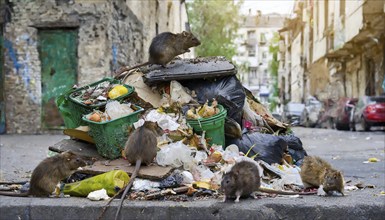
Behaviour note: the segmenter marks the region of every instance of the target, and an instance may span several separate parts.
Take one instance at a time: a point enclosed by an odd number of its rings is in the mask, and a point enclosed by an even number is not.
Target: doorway
[[[55,103],[55,98],[63,93],[77,83],[77,41],[78,31],[75,29],[43,29],[38,31],[38,48],[41,64],[41,75],[42,97],[42,113],[41,117],[43,129],[57,129],[64,126],[64,122]]]

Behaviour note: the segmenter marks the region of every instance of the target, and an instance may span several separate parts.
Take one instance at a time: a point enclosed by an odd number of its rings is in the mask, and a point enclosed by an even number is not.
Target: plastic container
[[[209,138],[209,143],[210,145],[215,144],[219,145],[224,146],[225,142],[224,127],[225,119],[227,115],[227,110],[222,107],[224,106],[218,105],[220,112],[217,114],[208,118],[194,119],[187,119],[187,123],[193,128],[196,133],[200,134],[203,132],[201,131],[206,131],[205,136],[207,138]]]
[[[122,83],[118,80],[108,77],[101,80],[79,88],[74,90],[74,89],[69,90],[64,94],[60,96],[56,99],[56,104],[63,118],[64,122],[66,128],[74,128],[87,124],[82,120],[82,116],[91,112],[95,109],[98,109],[103,107],[106,105],[107,101],[92,105],[87,105],[83,103],[78,101],[74,96],[75,93],[90,88],[88,87],[93,87],[104,82],[108,81],[114,84],[120,84],[124,86],[128,89],[127,93],[114,99],[118,101],[123,99],[131,95],[134,91],[134,87]]]
[[[82,118],[83,121],[87,123],[90,129],[88,134],[94,139],[98,153],[104,157],[111,159],[115,159],[121,157],[121,153],[128,138],[129,134],[131,130],[131,125],[138,121],[138,117],[139,113],[143,111],[143,108],[136,106],[132,106],[136,111],[128,115],[118,118],[114,120],[103,122],[95,122],[87,119],[88,115],[84,115]]]

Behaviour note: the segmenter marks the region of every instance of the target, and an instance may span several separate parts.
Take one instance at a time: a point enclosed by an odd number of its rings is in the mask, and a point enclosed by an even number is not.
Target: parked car
[[[357,102],[358,99],[352,98],[342,97],[336,101],[329,99],[324,102],[324,108],[321,112],[319,121],[318,126],[324,128],[342,130],[349,130],[350,126],[349,124],[350,122],[350,113]]]
[[[350,128],[353,130],[360,130],[369,131],[372,126],[385,126],[385,96],[362,96],[358,101],[356,105],[351,112],[350,123]]]
[[[349,130],[350,126],[350,118],[351,112],[358,100],[357,98],[342,98],[337,102],[336,116],[337,117],[333,118],[334,127],[338,130]]]
[[[315,127],[318,122],[320,115],[320,114],[322,107],[322,103],[312,96],[311,96],[305,100],[305,108],[303,114],[301,118],[301,125],[305,126],[306,127]]]
[[[303,113],[305,108],[305,105],[302,103],[290,102],[284,106],[284,110],[282,114],[282,121],[285,123],[292,124],[290,125],[296,126],[300,125],[302,120]]]

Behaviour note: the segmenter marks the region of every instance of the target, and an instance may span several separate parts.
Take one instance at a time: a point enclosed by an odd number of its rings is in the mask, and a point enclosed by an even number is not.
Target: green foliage
[[[238,79],[242,81],[246,79],[243,79],[243,77],[244,75],[240,73],[243,73],[248,72],[250,64],[248,61],[245,61],[239,64],[235,64],[238,70],[237,73],[238,71],[237,75]]]
[[[274,33],[274,37],[272,38],[271,43],[269,46],[269,53],[272,54],[273,58],[270,62],[269,65],[269,71],[272,77],[273,81],[273,89],[272,94],[269,98],[270,103],[270,111],[274,111],[278,103],[277,102],[279,94],[278,83],[278,67],[279,69],[278,54],[279,48],[278,44],[279,40],[279,36],[278,33]]]
[[[231,60],[236,53],[236,48],[234,42],[233,42],[237,35],[237,31],[239,27],[241,19],[240,10],[240,6],[243,1],[239,1],[235,4],[233,1],[225,0],[196,0],[188,3],[188,13],[192,31],[201,41],[201,45],[195,48],[195,50],[198,56],[224,56],[228,59]]]
[[[269,46],[269,53],[272,54],[273,58],[271,62],[269,64],[269,68],[270,72],[273,77],[278,77],[278,70],[279,64],[278,59],[277,55],[278,57],[279,45],[278,47],[279,37],[278,33],[274,33],[274,35]]]

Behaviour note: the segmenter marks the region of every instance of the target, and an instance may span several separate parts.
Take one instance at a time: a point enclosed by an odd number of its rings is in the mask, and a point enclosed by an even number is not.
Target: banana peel
[[[214,191],[219,189],[219,186],[217,184],[213,184],[210,182],[201,181],[197,181],[192,183],[193,188],[198,189],[196,188],[201,188],[205,189],[214,190]]]

